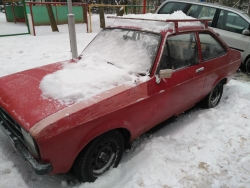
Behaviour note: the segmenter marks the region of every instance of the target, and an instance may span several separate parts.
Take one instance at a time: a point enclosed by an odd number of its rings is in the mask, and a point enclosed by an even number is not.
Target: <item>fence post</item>
[[[27,14],[28,22],[28,24],[30,28],[30,34],[34,36],[34,31],[33,27],[34,29],[32,22],[31,14]]]
[[[88,14],[88,7],[89,6],[85,5],[85,13],[86,25],[87,33],[89,33],[89,27]]]
[[[92,33],[92,24],[91,13],[91,9],[92,5],[89,5],[89,33]]]
[[[85,5],[82,5],[82,9],[83,19],[83,23],[86,23],[86,12],[85,14],[86,10]]]
[[[34,19],[32,9],[32,5],[34,5],[30,2],[29,1],[30,12],[31,16],[32,26],[34,34],[35,37],[36,35],[34,24]]]
[[[100,24],[100,28],[105,28],[105,21],[104,8],[100,6],[98,7],[99,9],[99,14]]]
[[[56,22],[52,7],[52,4],[46,4],[46,7],[50,22],[51,27],[53,32],[57,31],[58,32],[59,32]]]

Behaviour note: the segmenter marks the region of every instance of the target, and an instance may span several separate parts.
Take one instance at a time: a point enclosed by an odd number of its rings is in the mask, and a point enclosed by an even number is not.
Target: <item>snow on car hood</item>
[[[63,69],[55,72],[44,77],[40,84],[40,88],[43,92],[42,96],[46,98],[51,98],[67,104],[69,104],[89,99],[94,96],[98,94],[123,84],[132,86],[135,82],[135,76],[130,74],[124,70],[119,68],[101,60],[97,61],[94,57],[88,57],[90,58],[80,61],[75,64],[70,64],[66,65]]]
[[[106,79],[103,79],[103,76],[98,76],[95,69],[94,71],[96,75],[92,75],[92,71],[78,73],[76,63],[69,61],[52,64],[28,70],[13,74],[0,78],[0,107],[12,118],[27,131],[29,131],[33,128],[33,134],[37,135],[46,127],[48,128],[50,124],[61,119],[66,118],[72,119],[70,115],[82,111],[80,118],[82,118],[82,123],[94,118],[97,115],[104,114],[108,111],[111,111],[118,106],[123,106],[130,102],[137,101],[138,99],[145,98],[147,89],[145,84],[138,89],[138,92],[130,92],[130,86],[124,86],[124,84],[119,87],[119,82],[128,83],[127,85],[134,84],[132,80],[134,76],[129,76],[125,73],[118,72],[119,70],[115,69],[115,66],[109,65],[112,67],[99,67],[101,73],[105,68],[109,68],[107,73],[116,72],[120,74],[117,77],[117,83],[108,73]],[[84,101],[70,105],[61,102],[57,100],[53,100],[42,97],[42,92],[39,88],[42,79],[48,77],[45,75],[52,76],[64,73],[64,70],[66,72],[65,79],[68,71],[72,72],[77,76],[81,77],[81,73],[85,74],[85,78],[90,78],[90,84],[89,87],[87,81],[83,87],[88,88],[88,87],[94,89],[95,84],[90,85],[94,81],[99,78],[101,84],[105,85],[110,84],[114,88],[110,89],[104,87],[105,91],[101,93],[102,86],[95,88],[97,91],[88,91],[88,96],[93,96],[90,100]],[[72,81],[77,81],[72,78],[73,80],[66,79],[65,85],[69,87],[71,86]],[[111,105],[110,99],[112,96],[116,96],[116,98]],[[70,126],[62,126],[59,131],[63,131]],[[145,76],[140,79],[142,82],[147,80],[148,76]],[[80,80],[77,85],[82,88],[82,83]],[[48,131],[53,134],[58,132]],[[96,92],[101,94],[94,96]],[[62,69],[66,65],[67,69]],[[59,89],[50,87],[55,90]],[[57,73],[54,75],[53,72]]]

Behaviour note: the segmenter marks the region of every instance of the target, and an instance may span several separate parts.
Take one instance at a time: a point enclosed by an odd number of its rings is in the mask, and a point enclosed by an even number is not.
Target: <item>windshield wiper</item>
[[[116,66],[112,63],[110,62],[109,62],[106,63]]]
[[[133,72],[129,72],[129,74],[133,74],[139,76],[145,76],[149,74],[147,73],[139,73]],[[123,69],[123,68],[118,66],[113,63],[109,62],[107,62],[107,63],[112,65],[118,68]]]
[[[118,68],[123,69],[122,67],[118,66],[113,63],[109,62],[107,62],[107,63],[112,65]]]

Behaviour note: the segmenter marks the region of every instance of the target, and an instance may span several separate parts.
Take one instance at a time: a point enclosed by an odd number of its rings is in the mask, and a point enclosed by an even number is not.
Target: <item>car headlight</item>
[[[26,145],[31,152],[37,157],[39,157],[39,155],[38,151],[37,146],[34,140],[30,134],[31,133],[26,132],[22,127],[21,130],[21,131],[24,138],[24,140],[26,144]]]

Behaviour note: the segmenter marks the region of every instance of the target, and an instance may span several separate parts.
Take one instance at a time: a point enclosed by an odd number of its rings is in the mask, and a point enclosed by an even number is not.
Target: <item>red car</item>
[[[161,21],[136,19],[140,22],[169,24],[169,28],[153,29],[138,25],[131,26],[125,24],[109,27],[101,31],[82,53],[77,60],[72,60],[57,63],[21,72],[0,78],[0,125],[11,139],[16,147],[24,156],[37,174],[46,174],[67,173],[72,167],[79,181],[93,181],[112,167],[117,167],[122,157],[124,149],[129,147],[131,142],[146,131],[168,118],[175,116],[190,108],[199,102],[206,108],[215,107],[220,101],[223,91],[223,87],[234,75],[241,63],[241,57],[239,52],[230,48],[211,30],[207,28],[207,23],[196,25],[188,24],[181,26],[182,20]],[[62,80],[69,67],[78,67],[73,69],[83,74],[77,77],[83,80],[84,85],[79,92],[79,98],[65,93],[74,92],[74,88],[60,95],[54,94],[61,89],[51,89],[59,87],[55,78],[59,76]],[[94,63],[90,63],[91,58],[95,58]],[[74,83],[66,79],[70,86]],[[194,19],[184,21],[193,23]],[[86,89],[91,88],[86,96]],[[100,89],[95,93],[96,86]],[[76,89],[81,89],[79,84]]]

